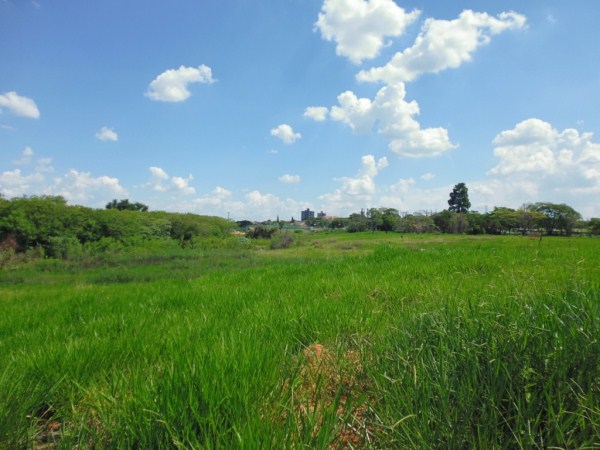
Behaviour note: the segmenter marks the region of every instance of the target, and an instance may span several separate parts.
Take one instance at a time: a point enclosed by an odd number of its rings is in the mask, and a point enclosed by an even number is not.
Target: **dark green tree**
[[[468,195],[468,189],[465,183],[462,182],[455,185],[451,193],[448,202],[449,206],[448,210],[459,213],[464,213],[468,212],[471,205]]]
[[[600,236],[600,218],[592,218],[589,222],[589,230],[591,235],[596,236]]]
[[[352,213],[348,219],[347,232],[359,232],[366,231],[369,226],[369,219],[362,214],[356,213]]]
[[[556,204],[549,202],[539,202],[528,206],[528,209],[542,214],[546,217],[539,221],[540,225],[545,228],[548,235],[552,235],[559,231],[568,236],[572,235],[573,230],[578,221],[581,220],[581,215],[571,207],[565,204]]]
[[[476,211],[472,211],[468,213],[467,212],[466,216],[468,223],[468,234],[476,235],[485,233],[485,229],[484,225],[485,215],[482,214]]]
[[[443,210],[431,216],[434,223],[437,228],[443,233],[448,233],[452,232],[452,225],[455,220],[456,213],[452,211],[447,210]]]
[[[376,208],[370,208],[367,212],[367,216],[369,220],[369,227],[371,231],[380,230],[383,223],[382,211]]]
[[[148,211],[148,206],[144,204],[139,202],[131,203],[128,199],[124,199],[119,201],[116,199],[114,199],[106,205],[106,209],[116,209],[121,211],[125,210],[138,211],[144,211],[142,212]]]
[[[380,229],[386,232],[392,231],[395,229],[398,222],[400,218],[398,210],[393,208],[384,208],[380,211],[382,211],[382,223]]]

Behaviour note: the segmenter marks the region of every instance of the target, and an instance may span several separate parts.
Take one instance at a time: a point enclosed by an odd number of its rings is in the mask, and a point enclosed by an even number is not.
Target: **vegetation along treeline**
[[[517,210],[505,207],[496,207],[490,212],[482,213],[470,210],[471,205],[468,195],[468,189],[465,183],[457,183],[450,194],[448,202],[448,209],[433,213],[422,213],[402,214],[395,208],[372,208],[351,214],[348,218],[318,218],[309,220],[309,224],[316,228],[344,229],[350,232],[377,231],[409,233],[503,234],[519,233],[526,234],[533,232],[557,235],[571,236],[575,231],[592,235],[600,235],[600,218],[594,218],[585,222],[579,213],[568,205],[549,202],[526,204]],[[255,238],[269,238],[271,229],[251,229],[247,236]],[[251,222],[243,221],[238,225],[247,226]],[[279,226],[284,227],[283,223],[279,221]]]
[[[4,255],[11,252],[21,253],[28,252],[49,257],[64,258],[142,246],[149,247],[181,246],[186,247],[205,246],[208,238],[225,239],[236,226],[253,224],[249,221],[235,222],[223,218],[149,210],[146,204],[114,199],[102,209],[68,205],[66,200],[59,196],[34,196],[9,199],[0,197],[0,252]],[[574,232],[600,236],[600,218],[583,221],[580,214],[568,205],[542,202],[525,205],[517,210],[499,206],[486,213],[471,211],[467,187],[463,182],[453,188],[448,201],[449,209],[429,214],[420,213],[402,214],[395,208],[373,208],[352,214],[347,218],[313,218],[306,224],[313,228],[345,230],[349,232],[377,231],[409,233],[504,234],[516,233],[527,234],[533,232],[546,234],[571,236]],[[279,221],[268,226],[253,226],[245,233],[248,238],[270,238],[275,235],[279,240],[276,246],[288,247],[293,239],[290,235],[275,234],[278,228],[283,228],[290,224]]]
[[[457,212],[449,209],[430,214],[424,213],[400,214],[398,210],[393,208],[372,208],[362,212],[351,214],[349,218],[330,219],[318,219],[314,221],[315,225],[336,228],[344,228],[350,232],[371,231],[395,231],[405,233],[429,233],[433,232],[466,234],[500,234],[540,232],[549,235],[560,235],[571,236],[575,231],[596,235],[600,235],[600,219],[582,220],[581,215],[568,205],[545,202],[526,205],[517,210],[505,207],[495,207],[491,212],[483,213],[475,211]]]
[[[147,212],[148,207],[140,203],[131,203],[127,200],[110,202],[105,209],[95,209],[79,206],[69,206],[64,198],[57,196],[43,196],[14,198],[10,200],[0,198],[0,246],[2,250],[19,252],[34,251],[50,257],[67,257],[83,252],[92,253],[142,245],[170,246],[168,245],[193,246],[210,238],[221,238],[227,235],[234,224],[224,218],[162,212]]]

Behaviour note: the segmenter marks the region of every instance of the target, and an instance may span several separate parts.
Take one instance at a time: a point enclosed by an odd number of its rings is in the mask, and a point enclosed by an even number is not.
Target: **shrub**
[[[272,236],[270,246],[271,249],[276,249],[289,248],[294,242],[294,235],[288,231],[284,230],[276,231]]]
[[[70,236],[55,236],[48,238],[48,242],[46,246],[46,254],[48,257],[60,259],[72,259],[82,255],[82,245],[76,237]]]
[[[271,238],[277,230],[273,228],[267,228],[259,226],[255,228],[250,230],[246,234],[246,238],[257,239],[271,239]]]

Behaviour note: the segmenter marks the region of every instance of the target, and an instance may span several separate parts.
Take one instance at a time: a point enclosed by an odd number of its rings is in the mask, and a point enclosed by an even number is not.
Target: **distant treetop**
[[[148,206],[142,203],[138,202],[132,203],[127,199],[119,200],[115,199],[106,204],[106,209],[128,210],[137,211],[148,211]]]

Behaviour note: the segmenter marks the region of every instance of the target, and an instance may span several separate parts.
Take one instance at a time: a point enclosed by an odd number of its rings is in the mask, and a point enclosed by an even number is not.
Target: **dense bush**
[[[124,209],[112,208],[101,210],[78,206],[69,206],[64,198],[55,196],[25,197],[0,201],[0,246],[10,248],[19,254],[38,247],[46,256],[66,259],[76,257],[85,252],[95,253],[105,251],[117,252],[120,248],[152,245],[169,246],[168,242],[173,241],[184,247],[203,239],[226,237],[235,224],[225,219],[191,214],[181,214],[162,212],[147,212],[143,209]]]
[[[287,230],[277,230],[272,236],[270,246],[271,249],[276,249],[289,248],[293,244],[295,240],[294,233]]]

